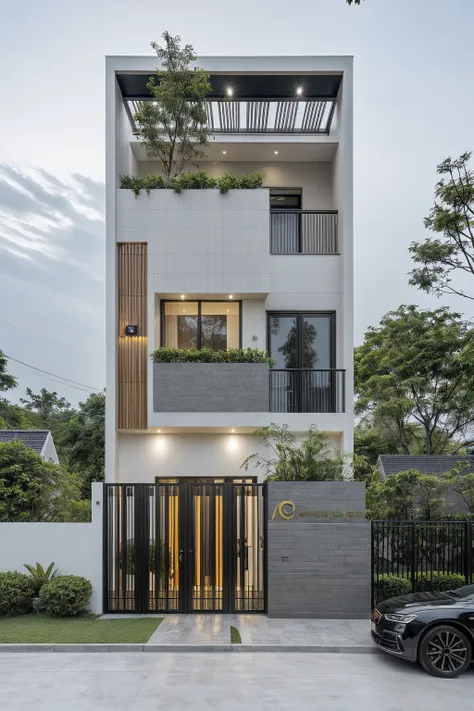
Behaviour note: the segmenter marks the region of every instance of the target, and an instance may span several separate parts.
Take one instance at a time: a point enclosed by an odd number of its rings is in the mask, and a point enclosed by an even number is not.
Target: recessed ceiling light
[[[185,299],[185,295],[181,295],[181,299],[184,300]]]
[[[226,92],[228,96],[232,96],[233,94],[233,88],[231,87],[227,87]]]
[[[299,86],[296,91],[297,95],[302,95],[303,91],[303,87],[301,86]]]
[[[279,151],[275,150],[274,153],[276,155],[280,154],[279,153]]]
[[[231,429],[231,433],[235,433],[236,430],[235,429]]]
[[[223,155],[226,155],[227,152],[224,150],[222,151]]]
[[[159,429],[158,428],[157,433],[161,433],[161,429]]]
[[[229,299],[232,299],[233,297],[233,295],[229,295]]]

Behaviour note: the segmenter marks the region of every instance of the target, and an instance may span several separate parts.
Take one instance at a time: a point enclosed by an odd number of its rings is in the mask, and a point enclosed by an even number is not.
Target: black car
[[[421,592],[395,597],[377,604],[371,615],[372,638],[384,651],[421,664],[426,671],[437,677],[452,678],[464,672],[469,666],[474,656],[474,585],[467,585],[448,592]]]

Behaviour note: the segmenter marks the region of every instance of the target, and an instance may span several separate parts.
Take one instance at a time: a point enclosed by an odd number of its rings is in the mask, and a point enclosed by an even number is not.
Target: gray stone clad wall
[[[370,611],[371,579],[371,523],[365,519],[365,485],[357,482],[270,482],[268,486],[268,616],[337,618],[344,617],[366,617]]]
[[[269,412],[269,366],[265,363],[153,363],[153,398],[154,412]]]

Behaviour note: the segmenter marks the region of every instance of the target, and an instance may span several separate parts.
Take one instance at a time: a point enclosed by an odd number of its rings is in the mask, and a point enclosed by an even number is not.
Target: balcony
[[[153,413],[160,413],[269,413],[345,413],[345,370],[320,370],[296,369],[286,370],[268,369],[268,365],[253,363],[230,364],[194,363],[153,363]]]
[[[345,371],[334,369],[319,370],[305,369],[289,369],[283,370],[273,369],[269,371],[270,377],[270,412],[275,413],[345,413]]]
[[[294,254],[327,255],[338,254],[338,211],[318,211],[275,209],[270,211],[270,253],[274,255]]]

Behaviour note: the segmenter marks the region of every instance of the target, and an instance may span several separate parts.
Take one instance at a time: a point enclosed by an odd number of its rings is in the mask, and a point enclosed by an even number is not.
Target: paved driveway
[[[73,654],[65,653],[17,654],[0,654],[0,710],[5,711],[183,711],[193,710],[252,711],[256,710],[327,711],[405,711],[410,708],[419,711],[444,711],[448,708],[471,709],[474,684],[474,670],[456,680],[445,681],[432,678],[414,666],[386,656],[360,654],[262,653],[258,654],[214,653],[184,653],[166,654],[144,653]]]

